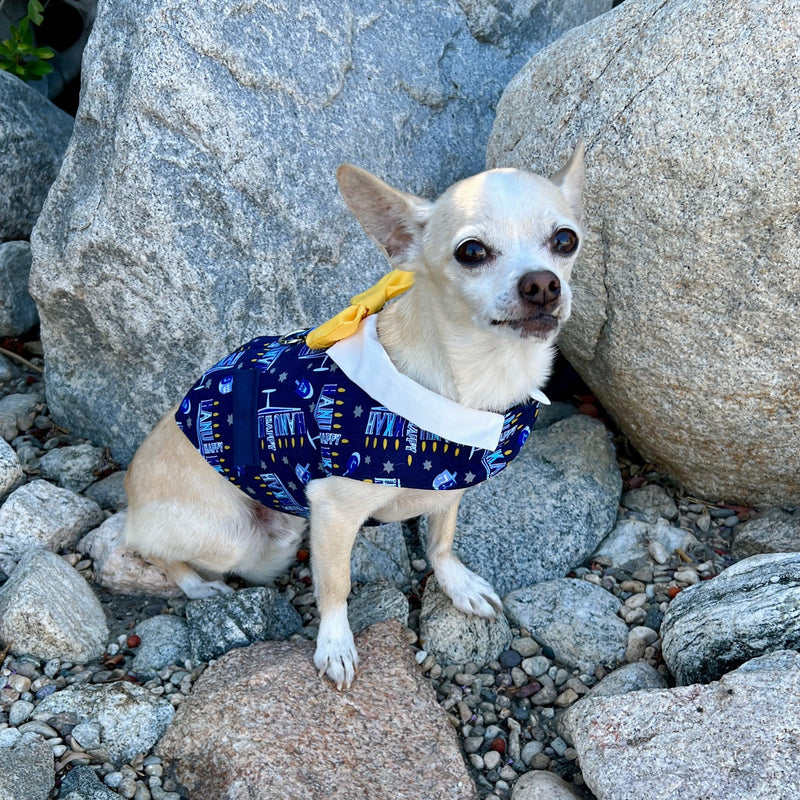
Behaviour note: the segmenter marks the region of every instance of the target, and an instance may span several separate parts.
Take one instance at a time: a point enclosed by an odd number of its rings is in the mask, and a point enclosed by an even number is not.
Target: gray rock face
[[[18,434],[28,431],[33,425],[34,420],[41,407],[42,397],[37,393],[29,393],[25,394],[11,394],[0,399],[0,436],[10,443]]]
[[[480,152],[491,125],[491,111],[508,79],[545,40],[532,24],[512,50],[472,36],[467,18],[455,0],[438,3],[352,0],[332,6],[323,2],[243,5],[236,0],[205,0],[188,6],[178,0],[114,0],[102,4],[84,57],[84,92],[65,164],[33,237],[32,291],[42,317],[42,339],[48,354],[48,399],[53,415],[72,431],[109,444],[116,457],[126,461],[155,421],[204,369],[252,335],[286,331],[323,320],[387,270],[338,197],[333,174],[341,161],[355,161],[409,191],[435,196],[455,179],[481,170]],[[575,3],[573,12],[547,25],[547,38],[610,7],[610,0]],[[515,20],[497,18],[498,30],[518,36]]]
[[[678,517],[678,509],[675,503],[663,487],[653,484],[642,488],[628,491],[624,493],[621,499],[621,505],[630,510],[641,513],[650,521],[655,522],[660,518],[672,521]]]
[[[57,483],[61,486],[74,492],[81,492],[96,480],[94,473],[101,468],[104,462],[102,449],[88,444],[82,444],[53,449],[41,457],[40,462],[42,476]]]
[[[152,678],[161,669],[172,664],[179,664],[192,657],[187,624],[183,619],[172,615],[162,614],[142,621],[135,627],[135,633],[140,637],[141,641],[132,664],[132,670],[138,675],[146,679]]]
[[[14,450],[4,439],[0,438],[0,498],[13,489],[24,474],[18,456]]]
[[[411,567],[402,527],[399,523],[374,526],[364,526],[357,536],[351,555],[351,580],[364,583],[382,580],[389,580],[399,587],[407,585],[410,581]]]
[[[800,785],[795,764],[800,725],[800,713],[796,700],[800,685],[800,655],[794,652],[782,652],[758,658],[712,684],[589,699],[581,703],[581,714],[573,716],[569,730],[578,752],[583,778],[598,800],[618,800],[648,797],[676,800],[691,797],[707,800],[767,800],[800,797]]]
[[[451,800],[477,800],[478,794],[466,768],[453,731],[430,686],[415,663],[410,648],[402,644],[403,630],[397,622],[377,624],[355,638],[360,660],[358,677],[347,691],[339,692],[315,673],[312,642],[269,642],[230,652],[206,670],[176,714],[175,720],[158,746],[157,754],[176,763],[177,776],[191,797],[226,798],[246,797],[250,800],[323,797],[327,800],[447,798]],[[208,724],[224,717],[225,725]]]
[[[126,471],[120,471],[111,474],[86,488],[84,495],[98,504],[101,508],[119,511],[127,508],[127,498],[124,487]]]
[[[466,493],[460,506],[454,549],[468,566],[490,582],[501,596],[516,589],[563,575],[584,561],[614,526],[621,489],[621,480],[613,449],[603,425],[586,417],[576,415],[541,430],[535,429],[521,453],[503,472]]]
[[[19,336],[38,322],[38,313],[28,290],[28,284],[31,261],[30,244],[23,241],[15,241],[0,244],[0,336]]]
[[[509,619],[514,625],[526,627],[537,642],[553,649],[556,659],[571,668],[577,667],[586,672],[591,672],[598,664],[613,665],[622,658],[628,639],[628,627],[616,614],[622,605],[610,592],[584,581],[567,578],[561,578],[521,589],[510,593],[503,598],[504,607]]]
[[[55,552],[75,543],[82,534],[103,521],[102,511],[96,504],[86,498],[42,480],[37,480],[19,487],[14,491],[0,508],[0,568],[10,575],[17,562],[33,549],[42,548]]]
[[[733,553],[738,558],[745,558],[752,555],[768,553],[800,552],[800,509],[790,511],[779,508],[773,508],[756,515],[745,524],[737,527],[733,544]]]
[[[197,661],[207,661],[212,658],[216,658],[234,648],[246,646],[259,641],[284,639],[302,627],[302,619],[298,613],[277,590],[267,587],[251,587],[231,594],[190,601],[185,608],[192,658]]]
[[[0,743],[0,796],[5,800],[47,800],[54,785],[55,779],[52,750],[44,740],[35,734],[17,734],[12,741]]]
[[[45,721],[54,715],[66,712],[77,714],[81,722],[91,722],[99,726],[100,738],[97,755],[117,765],[128,761],[138,753],[150,750],[165,732],[174,715],[174,708],[167,700],[152,695],[147,689],[127,682],[119,682],[105,685],[74,685],[53,694],[42,702],[33,714],[34,718]]]
[[[795,93],[800,79],[800,37],[794,0],[726,2],[644,0],[624,3],[606,15],[566,34],[558,43],[534,57],[510,83],[501,100],[488,149],[488,165],[552,170],[578,135],[587,137],[587,199],[585,248],[574,273],[575,309],[560,341],[563,350],[637,449],[694,493],[714,499],[729,498],[754,504],[800,503],[800,450],[796,445],[800,408],[794,399],[800,379],[800,329],[794,322],[800,315],[800,218],[795,211],[800,182]]]
[[[42,659],[58,658],[64,661],[84,663],[101,655],[107,642],[109,633],[103,610],[86,581],[60,557],[44,550],[34,550],[21,560],[13,574],[0,590],[0,640],[11,644],[13,653],[30,653]]]
[[[403,593],[390,581],[380,581],[367,586],[355,597],[348,603],[348,620],[354,633],[365,629],[371,625],[390,619],[395,619],[403,625],[407,627],[409,612],[409,602]]]
[[[0,71],[0,107],[3,111],[0,127],[0,173],[2,184],[0,195],[0,240],[28,238],[41,209],[46,195],[58,172],[73,129],[73,119],[19,79],[4,71]]]
[[[58,800],[116,800],[120,796],[109,789],[101,783],[96,774],[89,766],[78,766],[66,773],[62,781]]]
[[[772,651],[800,647],[800,554],[770,554],[751,557],[735,564],[713,579],[684,590],[673,600],[664,616],[661,628],[663,658],[680,684],[701,683],[711,681],[748,660]]]
[[[456,609],[449,598],[443,593],[435,579],[431,577],[425,586],[420,617],[420,638],[426,651],[433,654],[443,665],[462,664],[472,661],[479,665],[483,665],[499,657],[500,653],[509,647],[512,637],[508,622],[502,614],[493,620],[468,616]]]
[[[597,548],[594,555],[609,558],[615,566],[625,569],[631,566],[640,564],[648,555],[648,548],[653,541],[663,546],[667,554],[672,554],[676,549],[685,548],[696,542],[696,537],[689,532],[666,524],[662,520],[660,524],[651,524],[637,519],[621,519]]]

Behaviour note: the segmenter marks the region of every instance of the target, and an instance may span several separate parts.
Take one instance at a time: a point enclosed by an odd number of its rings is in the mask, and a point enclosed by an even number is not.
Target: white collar
[[[346,376],[381,404],[404,417],[420,428],[436,434],[447,440],[492,451],[498,447],[504,423],[504,414],[471,409],[426,388],[397,370],[378,339],[376,326],[377,316],[373,315],[366,318],[355,334],[336,343],[326,351]],[[536,391],[531,393],[538,401],[546,403],[550,402],[543,393]]]

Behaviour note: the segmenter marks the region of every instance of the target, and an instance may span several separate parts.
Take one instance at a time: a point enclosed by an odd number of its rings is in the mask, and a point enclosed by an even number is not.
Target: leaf
[[[37,78],[40,78],[53,72],[54,69],[52,65],[44,61],[39,61],[35,62],[30,62],[26,65],[28,74]]]
[[[43,6],[39,0],[29,0],[27,12],[27,15],[36,26],[41,25],[43,20],[43,13],[44,9]]]
[[[51,59],[55,56],[55,52],[48,47],[39,47],[31,50],[30,55],[34,56],[40,59]]]

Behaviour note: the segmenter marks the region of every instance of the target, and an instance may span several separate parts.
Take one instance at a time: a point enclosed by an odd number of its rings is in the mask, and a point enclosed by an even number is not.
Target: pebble
[[[657,564],[666,564],[669,559],[669,554],[662,543],[654,539],[649,542],[648,549],[649,553]]]

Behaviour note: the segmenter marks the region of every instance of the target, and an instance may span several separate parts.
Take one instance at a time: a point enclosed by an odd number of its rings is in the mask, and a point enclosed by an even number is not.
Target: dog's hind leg
[[[197,599],[233,593],[234,589],[230,587],[221,579],[205,579],[187,563],[180,561],[167,561],[149,555],[148,560],[165,573],[172,581],[178,585],[188,598]]]
[[[455,503],[444,509],[428,514],[428,537],[427,554],[439,585],[457,608],[465,614],[488,618],[494,618],[502,609],[501,600],[487,581],[467,568],[451,551],[456,528],[456,519],[460,496]]]

